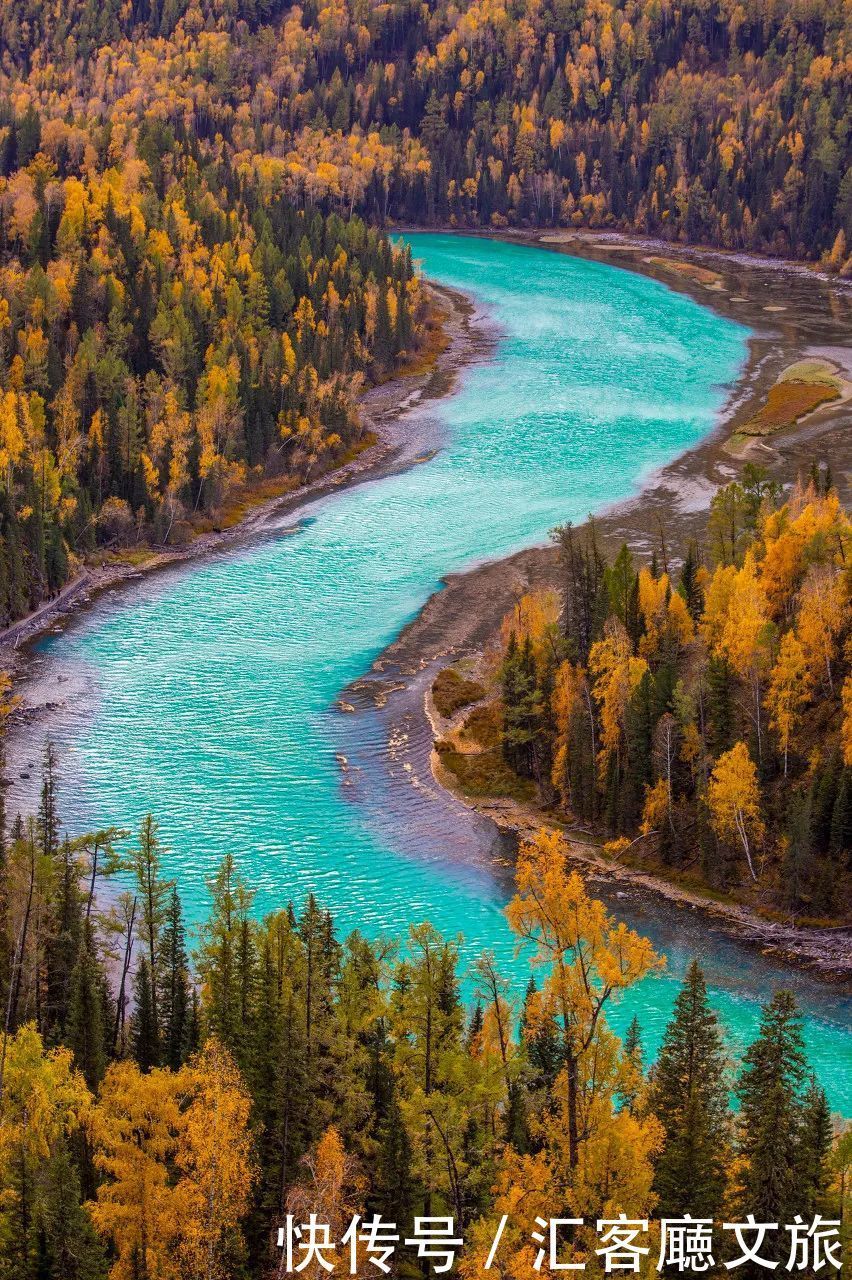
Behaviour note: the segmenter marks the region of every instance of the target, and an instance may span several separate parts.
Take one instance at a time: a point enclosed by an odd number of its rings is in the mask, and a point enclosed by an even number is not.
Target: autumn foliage
[[[852,526],[832,489],[798,486],[783,504],[754,470],[715,499],[708,528],[716,562],[710,570],[691,547],[679,575],[657,566],[635,568],[626,548],[607,566],[592,532],[584,539],[568,528],[559,533],[565,590],[558,615],[551,595],[524,599],[502,625],[499,689],[502,705],[504,755],[516,770],[534,779],[542,800],[608,832],[620,854],[657,859],[670,868],[697,874],[713,886],[730,888],[751,880],[764,901],[817,915],[843,910],[852,835],[849,668]]]

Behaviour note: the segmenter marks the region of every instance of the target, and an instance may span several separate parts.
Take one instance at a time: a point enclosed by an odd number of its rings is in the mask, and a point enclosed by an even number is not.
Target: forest
[[[479,1277],[500,1219],[508,1219],[495,1271],[514,1280],[537,1276],[536,1217],[583,1219],[557,1257],[603,1275],[594,1224],[620,1214],[650,1220],[642,1273],[656,1274],[660,1218],[690,1214],[720,1222],[751,1212],[767,1223],[840,1219],[852,1156],[851,1132],[835,1119],[806,1059],[799,1011],[790,991],[768,992],[757,1036],[736,1065],[697,962],[687,970],[655,1064],[650,1068],[640,1016],[620,1041],[608,1019],[621,994],[665,965],[648,940],[613,919],[570,868],[560,836],[544,832],[521,846],[508,922],[531,962],[529,985],[521,1000],[487,952],[463,969],[457,939],[442,938],[428,922],[412,925],[407,939],[338,937],[329,914],[311,895],[299,912],[290,903],[259,921],[237,860],[229,855],[208,882],[208,911],[192,942],[152,816],[133,835],[110,828],[70,839],[62,833],[56,798],[61,763],[47,746],[38,814],[2,825],[0,877],[0,990],[4,1019],[0,1057],[0,1276],[5,1280],[189,1280],[285,1274],[277,1233],[286,1220],[307,1225],[311,1212],[329,1228],[338,1273],[374,1275],[376,1260],[365,1252],[352,1269],[344,1236],[353,1217],[397,1235],[392,1273],[413,1278],[432,1274],[412,1233],[417,1215],[451,1217],[461,1277]],[[765,1244],[763,1255],[788,1265],[789,1237]],[[315,1279],[326,1272],[315,1257],[302,1270]],[[716,1262],[739,1253],[716,1244]]]
[[[298,483],[339,461],[360,442],[357,403],[361,379],[382,379],[417,345],[424,304],[410,262],[378,229],[400,223],[493,228],[539,226],[633,230],[670,239],[809,259],[845,276],[852,268],[852,20],[844,0],[695,0],[616,4],[573,0],[416,4],[405,1],[284,7],[275,0],[39,3],[1,0],[0,31],[0,626],[20,617],[59,589],[92,553],[187,541],[206,516],[215,527],[233,494],[274,477]]]
[[[844,0],[624,0],[477,0],[466,5],[335,0],[326,6],[208,0],[96,4],[83,0],[50,10],[29,0],[4,0],[0,13],[4,76],[14,108],[46,117],[56,134],[118,121],[121,147],[138,121],[154,117],[213,152],[231,151],[243,172],[256,172],[298,204],[364,212],[374,219],[494,227],[531,225],[627,228],[675,239],[823,260],[830,270],[852,270],[852,219],[850,14]]]
[[[304,0],[0,0],[0,629],[57,594],[93,557],[141,557],[225,523],[234,505],[266,484],[293,489],[341,463],[367,444],[360,393],[406,367],[435,320],[409,251],[392,239],[400,225],[631,232],[677,242],[794,258],[841,277],[852,275],[852,11],[846,0],[442,0]],[[594,1222],[624,1213],[651,1222],[641,1272],[656,1273],[660,1218],[694,1214],[714,1221],[841,1219],[846,1256],[852,1141],[807,1061],[802,1018],[791,991],[769,992],[750,1046],[730,1043],[697,962],[686,971],[660,1050],[639,1016],[620,1039],[612,1023],[618,1000],[665,965],[649,940],[615,920],[571,868],[564,836],[544,829],[520,845],[508,924],[530,960],[529,986],[519,995],[490,953],[463,964],[460,943],[418,920],[405,938],[341,936],[314,896],[260,919],[236,849],[209,878],[204,923],[190,929],[153,814],[137,829],[66,834],[58,798],[63,762],[47,743],[37,813],[0,815],[0,1280],[237,1280],[285,1273],[278,1228],[316,1216],[329,1226],[341,1272],[375,1275],[374,1257],[351,1263],[343,1237],[352,1218],[397,1224],[393,1274],[423,1280],[435,1270],[411,1240],[419,1216],[447,1215],[464,1241],[455,1271],[479,1277],[504,1214],[507,1224],[493,1268],[506,1280],[539,1276],[536,1218],[582,1218],[558,1247],[558,1263],[605,1275]],[[477,757],[488,781],[607,841],[611,855],[661,866],[790,919],[828,920],[849,897],[852,836],[852,526],[824,472],[783,497],[753,468],[715,499],[706,546],[670,563],[664,537],[652,563],[602,555],[593,530],[559,529],[562,590],[518,601],[482,680],[443,675],[459,725],[439,750],[461,779]],[[783,1230],[763,1248],[785,1268],[790,1244]],[[0,680],[0,731],[16,706],[7,678]],[[731,1258],[731,1239],[718,1238],[715,1271]],[[326,1271],[315,1257],[302,1269],[314,1280]]]
[[[680,565],[669,564],[664,528],[650,564],[637,564],[626,545],[608,564],[598,544],[593,520],[583,531],[566,526],[553,532],[560,554],[562,589],[520,597],[477,681],[450,667],[438,676],[432,695],[451,728],[436,744],[445,768],[473,795],[512,794],[558,816],[571,831],[604,834],[606,854],[751,901],[772,914],[804,922],[848,916],[852,844],[852,611],[850,607],[852,526],[826,471],[818,468],[786,498],[755,464],[746,464],[741,478],[718,492],[711,505],[705,547],[690,544]]]
[[[66,138],[49,143],[50,130],[34,114],[5,132],[6,167],[17,164],[0,193],[0,467],[0,625],[21,616],[60,587],[87,555],[98,550],[187,542],[200,518],[216,521],[229,497],[254,480],[282,478],[300,484],[338,462],[363,440],[357,397],[365,378],[384,378],[416,340],[421,295],[409,255],[358,219],[300,209],[235,171],[228,156],[206,161],[163,123],[145,123],[114,164],[106,153],[101,163]]]

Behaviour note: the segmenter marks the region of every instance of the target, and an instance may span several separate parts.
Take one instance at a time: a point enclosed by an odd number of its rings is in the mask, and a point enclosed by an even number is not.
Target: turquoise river
[[[453,839],[442,839],[441,805],[422,788],[396,823],[393,804],[361,803],[341,773],[340,758],[358,752],[359,716],[342,716],[334,703],[439,586],[442,575],[546,540],[550,527],[630,495],[647,475],[709,432],[746,358],[749,332],[646,277],[539,249],[426,233],[410,239],[428,277],[465,291],[499,335],[493,356],[468,368],[453,396],[412,410],[406,421],[426,461],[318,499],[256,540],[113,592],[39,645],[33,665],[62,689],[61,705],[39,720],[39,735],[49,732],[61,751],[67,816],[73,827],[134,824],[150,809],[160,817],[168,871],[177,878],[190,920],[197,922],[205,910],[205,882],[226,850],[233,850],[261,913],[313,891],[333,913],[339,930],[403,935],[409,923],[428,918],[447,935],[463,934],[463,960],[490,946],[521,989],[530,973],[525,957],[516,957],[502,910],[508,888],[490,860],[475,821],[453,810]],[[745,949],[678,909],[626,893],[608,898],[611,908],[650,935],[668,955],[668,970],[633,989],[612,1013],[617,1030],[639,1011],[650,1050],[656,1048],[687,959],[699,953],[736,1057],[755,1031],[760,999],[781,983],[794,986],[805,1009],[808,1052],[836,1107],[852,1115],[849,1003],[837,992]],[[375,753],[387,754],[374,726]]]

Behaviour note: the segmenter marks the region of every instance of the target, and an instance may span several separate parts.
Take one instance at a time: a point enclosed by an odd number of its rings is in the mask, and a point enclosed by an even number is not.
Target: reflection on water
[[[429,918],[448,935],[463,934],[465,960],[489,945],[522,990],[529,970],[515,952],[502,912],[507,882],[489,828],[430,798],[428,769],[404,770],[406,787],[390,777],[381,716],[341,716],[333,702],[419,609],[445,573],[544,539],[550,527],[629,493],[639,478],[706,433],[745,354],[745,332],[656,283],[622,271],[511,245],[423,235],[414,246],[430,274],[476,295],[497,320],[504,335],[494,362],[470,370],[459,392],[443,404],[412,411],[412,453],[445,446],[421,466],[312,502],[302,522],[281,521],[281,536],[151,579],[111,596],[42,648],[44,695],[61,703],[44,721],[62,750],[66,809],[75,827],[136,822],[149,809],[161,815],[169,871],[177,877],[191,920],[205,912],[204,881],[227,850],[233,850],[263,912],[312,891],[333,911],[340,929],[403,934],[408,923]],[[697,949],[712,963],[717,1002],[731,1034],[740,1040],[755,1031],[757,1000],[780,975],[657,902],[629,896],[611,904],[670,953],[671,973],[646,982],[616,1013],[617,1026],[637,1008],[651,1045],[670,1010],[685,955]],[[836,1104],[849,1107],[850,1086],[838,1066],[849,1045],[842,1005],[816,986],[807,990],[809,1048]]]

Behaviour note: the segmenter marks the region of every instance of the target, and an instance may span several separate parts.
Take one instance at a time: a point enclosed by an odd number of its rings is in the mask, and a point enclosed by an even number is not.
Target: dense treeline
[[[459,707],[488,697],[438,744],[446,764],[460,776],[498,793],[509,779],[529,779],[540,801],[580,824],[608,832],[611,852],[698,876],[716,890],[747,889],[751,897],[794,916],[825,917],[848,910],[852,844],[852,526],[825,474],[794,491],[786,502],[752,465],[712,501],[706,550],[711,570],[694,544],[677,571],[666,563],[665,536],[650,565],[637,566],[626,545],[609,564],[597,544],[594,524],[581,533],[567,526],[557,531],[564,588],[523,597],[504,623],[490,692],[476,681],[460,686]],[[471,773],[471,752],[482,774],[491,760],[491,779]],[[435,688],[446,714],[457,710],[439,687]],[[504,767],[492,767],[501,752]]]
[[[842,0],[807,0],[776,8],[755,0],[681,4],[475,3],[460,13],[452,4],[359,4],[284,9],[276,0],[176,0],[45,5],[3,0],[0,18],[0,623],[17,617],[65,582],[74,563],[96,544],[185,539],[187,517],[214,511],[250,475],[305,476],[340,457],[357,437],[357,374],[385,374],[414,342],[420,301],[409,260],[354,217],[479,226],[544,225],[632,228],[676,238],[820,259],[834,271],[852,270],[852,200],[849,12]]]
[[[633,228],[650,234],[825,260],[830,268],[852,270],[852,105],[850,15],[844,0],[799,0],[778,6],[762,0],[683,0],[679,3],[599,3],[588,0],[478,0],[460,8],[451,3],[307,3],[282,12],[277,3],[97,5],[79,0],[54,11],[24,0],[4,0],[0,13],[7,83],[16,102],[45,113],[57,131],[104,119],[151,116],[197,137],[214,152],[224,144],[294,199],[344,210],[359,206],[372,217],[486,226],[547,225]]]
[[[336,936],[331,918],[313,898],[256,920],[249,890],[229,856],[208,883],[211,903],[191,960],[176,887],[164,877],[156,823],[148,817],[134,840],[113,829],[70,840],[60,835],[55,757],[47,748],[39,814],[4,833],[0,871],[0,994],[4,1016],[0,1057],[0,1276],[5,1280],[128,1280],[281,1274],[276,1232],[290,1212],[300,1224],[313,1211],[338,1243],[338,1266],[349,1267],[340,1239],[354,1213],[398,1224],[393,1274],[427,1274],[410,1237],[416,1215],[450,1214],[465,1243],[459,1273],[479,1276],[501,1214],[510,1214],[501,1250],[501,1275],[533,1277],[535,1216],[586,1218],[561,1254],[601,1273],[594,1225],[597,1217],[726,1216],[754,1211],[760,1221],[792,1222],[795,1214],[840,1217],[851,1150],[848,1131],[835,1133],[825,1095],[806,1067],[800,1016],[790,993],[779,992],[766,1004],[758,1037],[735,1072],[697,964],[689,969],[655,1065],[646,1069],[639,1021],[620,1044],[606,1021],[613,999],[662,963],[648,941],[611,919],[569,869],[558,837],[543,834],[521,849],[508,921],[536,959],[525,1000],[517,1001],[488,953],[461,974],[457,945],[422,923],[403,942]],[[474,995],[466,1006],[459,989],[466,976]],[[767,1247],[786,1262],[789,1241]]]
[[[420,298],[409,255],[359,220],[301,210],[235,169],[227,155],[203,159],[196,145],[159,122],[143,125],[115,157],[115,133],[57,140],[33,113],[20,119],[0,116],[0,332],[0,624],[19,616],[64,583],[74,562],[99,545],[122,546],[144,538],[159,543],[186,540],[190,518],[216,517],[228,495],[255,477],[305,479],[343,456],[361,437],[356,398],[364,374],[383,376],[414,342]]]

